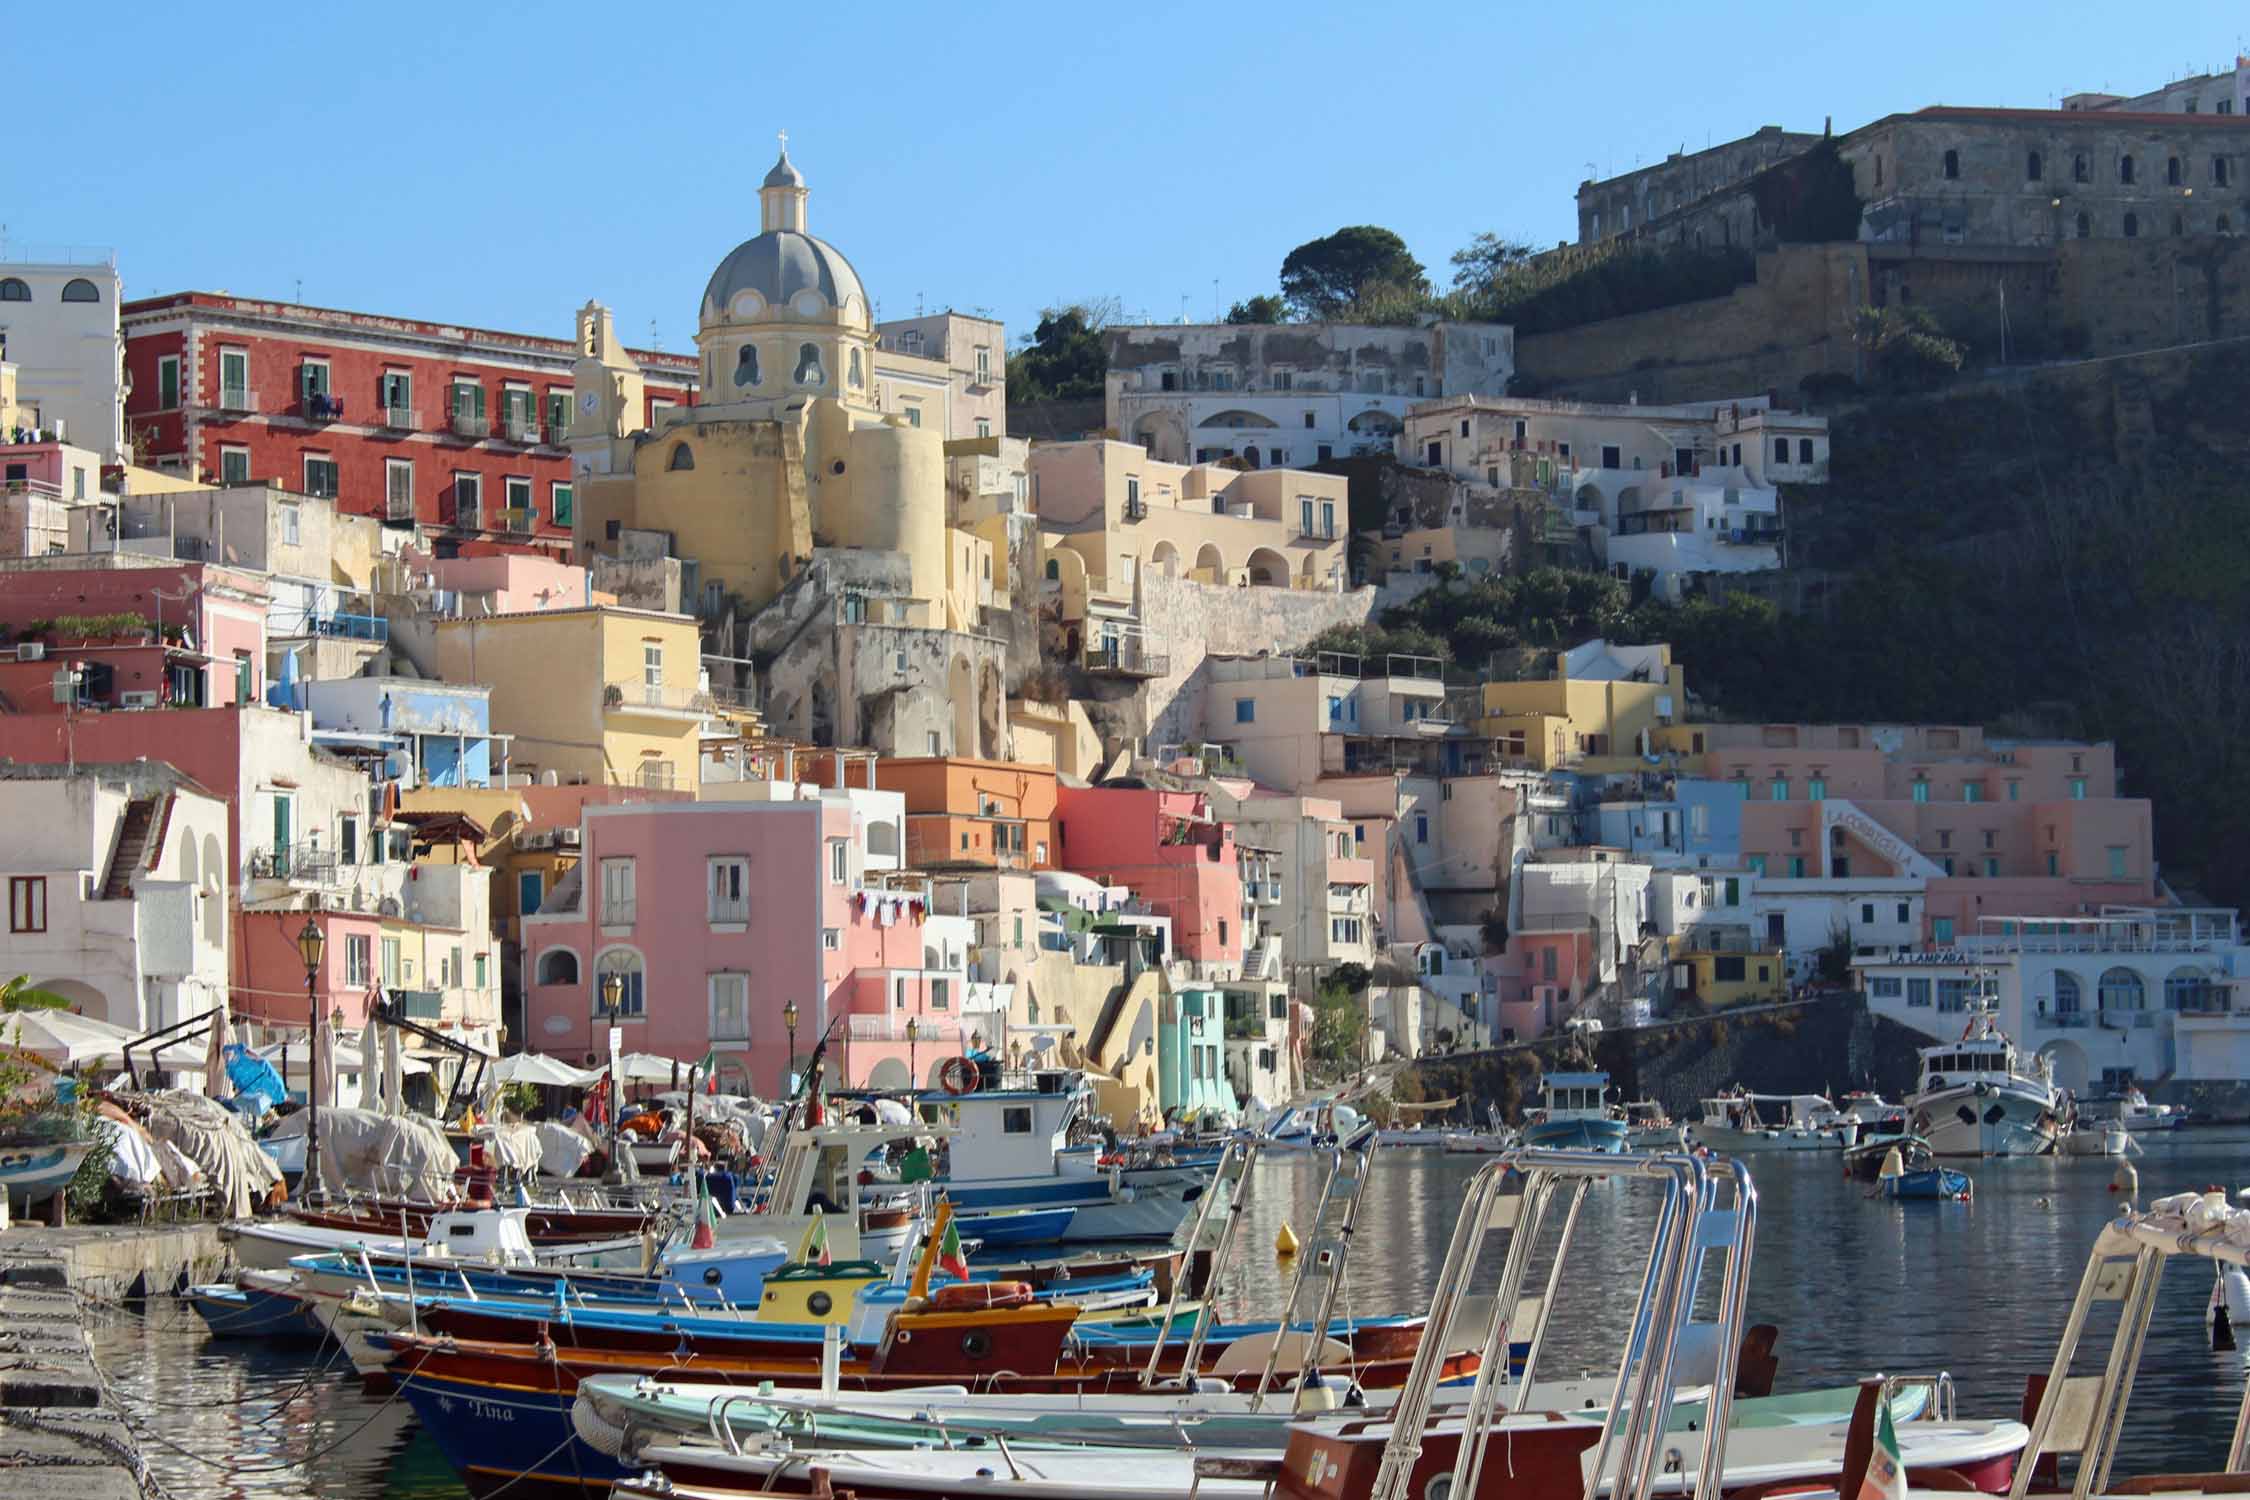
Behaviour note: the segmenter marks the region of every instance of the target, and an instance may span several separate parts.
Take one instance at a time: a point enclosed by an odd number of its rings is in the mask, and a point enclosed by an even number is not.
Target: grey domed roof
[[[863,317],[867,301],[859,278],[847,259],[828,243],[798,231],[782,229],[765,232],[739,246],[720,263],[706,287],[705,306],[712,315],[727,316],[734,298],[744,290],[756,290],[770,307],[785,307],[800,290],[815,289],[835,308],[841,309],[850,298],[859,298]]]
[[[791,162],[784,146],[774,166],[763,180],[762,186],[768,188],[778,187],[799,188],[804,187],[804,179]]]

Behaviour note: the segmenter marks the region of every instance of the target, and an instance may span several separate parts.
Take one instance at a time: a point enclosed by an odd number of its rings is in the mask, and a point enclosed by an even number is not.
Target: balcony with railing
[[[1166,677],[1172,669],[1168,655],[1150,651],[1142,639],[1135,637],[1117,637],[1090,643],[1085,654],[1084,666],[1088,672],[1100,676],[1148,679]]]
[[[420,414],[416,408],[404,405],[386,405],[379,408],[376,414],[376,424],[380,429],[392,431],[415,431],[420,427]]]
[[[340,420],[346,415],[343,400],[321,390],[307,390],[301,395],[296,414],[298,420],[308,423],[324,424]]]
[[[304,617],[303,635],[365,641],[380,644],[388,642],[389,620],[380,616],[344,612],[310,613]]]
[[[631,679],[609,683],[604,689],[604,707],[609,714],[627,717],[653,717],[667,719],[699,718],[713,706],[710,695],[699,686]]]
[[[450,416],[450,429],[454,436],[471,439],[482,439],[488,437],[492,430],[489,418],[481,414],[457,411]]]
[[[400,1012],[405,1019],[416,1021],[436,1021],[444,1018],[443,991],[432,989],[393,989],[388,992],[399,1004]]]
[[[535,445],[543,442],[543,424],[535,418],[517,417],[505,418],[504,427],[505,436],[509,442],[526,445]]]
[[[281,881],[294,885],[326,885],[335,882],[339,867],[337,852],[308,844],[298,843],[253,849],[248,860],[251,878]]]
[[[221,385],[215,409],[224,412],[255,412],[258,408],[257,396],[254,390],[246,386]]]

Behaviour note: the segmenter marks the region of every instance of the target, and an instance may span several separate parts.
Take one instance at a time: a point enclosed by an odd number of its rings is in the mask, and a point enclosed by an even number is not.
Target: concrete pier
[[[124,1417],[106,1398],[82,1312],[85,1300],[109,1301],[170,1290],[184,1281],[207,1279],[221,1273],[228,1257],[213,1224],[167,1226],[14,1227],[0,1232],[0,1449],[10,1450],[7,1500],[137,1500],[156,1493]]]

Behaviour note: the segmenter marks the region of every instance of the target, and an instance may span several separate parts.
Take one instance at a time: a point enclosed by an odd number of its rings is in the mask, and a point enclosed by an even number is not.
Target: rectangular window
[[[624,963],[602,972],[617,972],[622,980],[616,1016],[620,1019],[644,1018],[646,1013],[646,971],[633,959],[625,958]],[[592,987],[594,1014],[598,1016],[604,1015],[600,979],[599,975]]]
[[[1976,803],[1982,801],[1982,789],[1981,784],[1973,781],[1964,781],[1963,786],[1963,802],[1968,803]]]
[[[1910,920],[1910,908],[1907,902],[1898,902],[1895,909],[1895,921],[1900,924],[1907,924]]]
[[[1416,843],[1427,845],[1429,829],[1427,814],[1416,814]]]
[[[560,446],[566,439],[572,424],[570,406],[571,392],[551,389],[545,395],[547,438],[550,445]]]
[[[1141,502],[1140,481],[1137,476],[1127,476],[1125,480],[1125,503],[1128,516],[1139,514]]]
[[[2086,777],[2072,777],[2069,782],[2069,794],[2070,800],[2085,800],[2087,784]]]
[[[1029,1135],[1032,1130],[1032,1109],[1028,1106],[1009,1106],[1003,1108],[1002,1115],[1003,1134],[1018,1134]]]
[[[158,363],[159,410],[174,410],[180,405],[180,358],[175,355],[161,356]]]
[[[1805,878],[1806,870],[1806,862],[1803,856],[1791,856],[1789,864],[1789,876],[1793,879],[1800,879]]]
[[[387,514],[392,519],[412,519],[414,512],[413,483],[413,465],[410,459],[385,459],[385,493]]]
[[[1936,1009],[1940,1012],[1960,1013],[1966,1010],[1967,1000],[1970,989],[1970,981],[1963,979],[1952,979],[1942,978],[1937,981],[1937,1002]]]
[[[1987,857],[1984,861],[1984,873],[1989,878],[1997,878],[2000,874],[2000,860],[1996,857]]]
[[[1954,921],[1950,918],[1932,918],[1932,942],[1943,945],[1952,943],[1954,939]]]
[[[527,916],[537,914],[543,902],[544,888],[544,875],[538,871],[526,871],[519,874],[517,899],[519,915]]]
[[[1774,442],[1774,461],[1779,464],[1786,464],[1789,460],[1789,451],[1787,438],[1777,438]]]
[[[664,682],[663,649],[660,642],[643,641],[643,687],[654,689],[662,687]]]
[[[1234,701],[1234,719],[1236,723],[1246,724],[1255,722],[1255,699],[1241,698]]]
[[[1903,991],[1902,979],[1894,976],[1871,976],[1870,981],[1870,994],[1876,999],[1899,999]]]
[[[1872,924],[1875,920],[1873,903],[1869,902],[1861,904],[1861,923],[1866,924]]]
[[[310,496],[333,499],[338,493],[338,466],[333,459],[308,455],[303,459],[304,493]]]
[[[365,988],[372,980],[372,941],[367,935],[350,935],[345,938],[345,983],[355,988]]]
[[[488,954],[478,952],[473,959],[473,986],[480,991],[488,988]]]
[[[380,945],[382,983],[387,987],[397,986],[400,982],[401,970],[401,940],[394,937],[383,937]]]
[[[1601,467],[1610,470],[1620,469],[1622,465],[1621,449],[1615,445],[1604,445],[1601,449]]]
[[[1926,780],[1918,779],[1912,785],[1912,801],[1919,804],[1926,804],[1929,800],[1929,786]]]
[[[740,973],[716,973],[709,976],[710,1035],[713,1041],[746,1041],[750,1040],[748,975]]]
[[[2127,846],[2108,846],[2106,850],[2108,875],[2112,878],[2125,878],[2127,874]]]
[[[511,476],[504,479],[505,504],[508,512],[508,524],[511,529],[528,530],[535,518],[533,507],[533,483],[530,478]]]
[[[10,905],[10,931],[18,933],[36,933],[47,931],[47,879],[43,876],[9,877]]]
[[[480,384],[456,378],[450,387],[449,401],[456,431],[467,436],[482,436],[486,430],[486,393]]]
[[[840,929],[834,928],[822,928],[822,942],[824,951],[833,952],[840,951],[841,941]]]
[[[1320,508],[1321,524],[1320,535],[1325,539],[1331,539],[1336,535],[1335,524],[1335,506],[1333,501],[1322,501]]]
[[[300,507],[293,504],[285,504],[278,507],[283,545],[294,546],[301,545],[301,524]],[[308,459],[308,471],[311,464]]]
[[[1310,537],[1314,532],[1315,507],[1314,502],[1310,497],[1300,497],[1300,533]]]
[[[830,862],[829,877],[832,884],[843,885],[847,879],[847,846],[844,840],[833,840],[830,844]]]
[[[1809,800],[1820,801],[1825,799],[1825,779],[1821,777],[1813,777],[1808,779],[1807,788],[1807,796]]]
[[[1789,783],[1787,779],[1782,777],[1776,777],[1771,780],[1769,790],[1770,800],[1780,802],[1789,800]]]
[[[378,389],[379,403],[383,409],[382,419],[386,425],[396,428],[406,428],[412,426],[412,378],[409,372],[387,371],[380,377]]]
[[[551,511],[554,524],[560,527],[567,527],[573,525],[574,511],[574,491],[572,483],[552,482],[551,487]]]
[[[714,924],[743,924],[748,920],[747,856],[719,856],[708,860],[708,920]]]
[[[934,1010],[950,1010],[950,980],[943,978],[930,978],[929,983],[929,1007]]]
[[[461,529],[476,530],[481,528],[481,476],[473,473],[456,473],[454,477],[454,524]]]
[[[1803,465],[1811,465],[1814,461],[1814,445],[1812,440],[1808,438],[1800,438],[1798,442],[1798,462]]]
[[[251,394],[248,387],[248,354],[247,350],[221,349],[219,357],[221,396],[220,406],[230,410],[245,410],[251,405]]]
[[[309,404],[324,400],[330,392],[330,372],[327,360],[307,359],[301,361],[299,368],[300,397]]]
[[[607,858],[600,861],[601,887],[601,921],[603,926],[631,926],[637,921],[637,886],[635,861],[630,858]]]
[[[248,484],[250,480],[250,451],[243,447],[222,447],[220,451],[220,476],[222,486],[235,486]]]
[[[1930,1007],[1932,1003],[1932,981],[1927,978],[1909,978],[1905,980],[1906,1004],[1910,1007]]]

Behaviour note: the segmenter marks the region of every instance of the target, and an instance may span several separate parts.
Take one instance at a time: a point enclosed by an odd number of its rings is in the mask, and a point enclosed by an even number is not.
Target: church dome
[[[859,277],[847,259],[831,245],[805,232],[807,188],[784,148],[760,187],[762,233],[736,247],[716,268],[706,288],[701,319],[706,323],[783,316],[865,322],[869,305]],[[756,302],[737,306],[745,292],[756,293]],[[807,292],[817,294],[821,306],[799,298]]]
[[[779,229],[765,232],[741,244],[720,263],[707,285],[704,304],[707,317],[727,318],[740,292],[755,291],[769,308],[787,308],[801,291],[816,291],[831,308],[842,308],[855,297],[864,308],[866,300],[859,277],[843,255],[824,241],[794,230]]]

